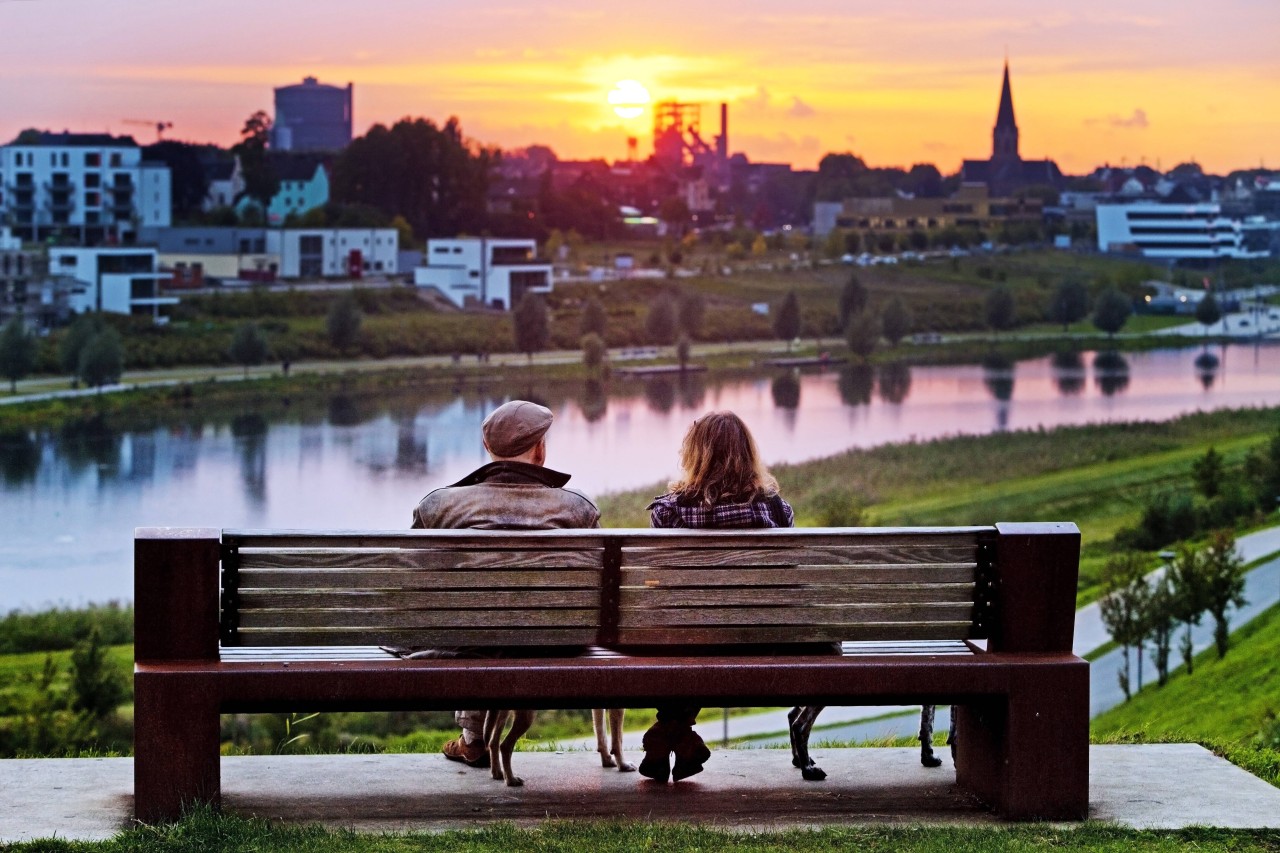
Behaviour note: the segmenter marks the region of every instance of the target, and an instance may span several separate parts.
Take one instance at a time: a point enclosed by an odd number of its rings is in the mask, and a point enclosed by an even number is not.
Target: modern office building
[[[1105,252],[1134,252],[1148,258],[1175,261],[1199,261],[1221,259],[1251,259],[1268,257],[1276,225],[1261,218],[1235,219],[1223,216],[1219,203],[1174,204],[1152,201],[1100,202],[1096,209],[1098,249]]]
[[[834,230],[870,230],[879,233],[899,233],[917,230],[929,232],[947,228],[970,228],[986,232],[1014,223],[1040,223],[1044,217],[1041,199],[1033,197],[1014,197],[992,198],[985,184],[963,184],[954,195],[948,198],[904,198],[895,196],[874,198],[851,198],[841,202],[819,202],[814,205],[813,232],[816,237],[825,237]]]
[[[275,117],[271,132],[271,148],[276,151],[335,151],[346,147],[352,140],[353,83],[344,88],[319,83],[315,77],[306,77],[301,84],[275,88]]]
[[[171,182],[167,165],[142,161],[142,150],[132,138],[100,134],[51,133],[46,131],[25,131],[12,142],[0,148],[0,219],[22,238],[35,241],[57,236],[73,239],[82,244],[107,242],[132,243],[140,226],[168,226],[171,220]]]
[[[517,305],[526,292],[548,293],[552,288],[552,266],[549,260],[537,257],[536,241],[529,239],[461,238],[428,240],[427,249],[427,266],[415,268],[414,283],[420,287],[434,287],[458,307],[481,307],[508,310]]]
[[[173,280],[191,286],[213,279],[225,282],[269,282],[277,280],[315,280],[329,278],[357,279],[370,275],[390,275],[398,272],[399,231],[389,228],[335,228],[299,229],[220,227],[180,227],[145,231],[140,235],[143,241],[156,247],[162,268],[173,271]]]

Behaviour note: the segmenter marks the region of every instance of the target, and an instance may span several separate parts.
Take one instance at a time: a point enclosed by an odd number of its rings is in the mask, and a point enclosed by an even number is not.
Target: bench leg
[[[1054,690],[1011,695],[1008,700],[986,701],[952,707],[957,717],[957,782],[993,807],[999,816],[1012,820],[1083,820],[1088,814],[1088,757],[1089,735],[1087,679],[1082,686],[1056,685]]]
[[[134,768],[135,814],[139,821],[150,823],[179,819],[186,808],[197,803],[220,805],[219,712],[217,698],[210,685],[199,680],[138,674],[135,678]]]

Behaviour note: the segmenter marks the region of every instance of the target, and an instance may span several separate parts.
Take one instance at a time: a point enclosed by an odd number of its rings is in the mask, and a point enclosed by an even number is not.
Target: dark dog
[[[788,716],[790,741],[793,765],[801,770],[803,779],[810,781],[819,781],[826,778],[826,773],[816,765],[808,750],[809,739],[813,725],[825,706],[800,706],[792,709]],[[921,747],[920,761],[924,767],[939,767],[942,762],[934,753],[932,746],[935,712],[935,705],[923,705],[919,735]],[[947,744],[951,747],[953,763],[955,756],[955,719],[952,715]]]

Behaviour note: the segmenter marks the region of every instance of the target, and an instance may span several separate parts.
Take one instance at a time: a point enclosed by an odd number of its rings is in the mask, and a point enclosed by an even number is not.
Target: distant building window
[[[461,247],[454,247],[452,251],[453,251],[454,254],[460,254],[463,252],[462,251]]]
[[[84,163],[86,167],[99,167],[101,164],[101,154],[98,152],[86,152],[84,158]]]
[[[120,167],[122,163],[121,153],[112,153],[109,160],[110,166],[115,167]]]
[[[433,247],[433,253],[440,254],[448,254],[451,250],[447,247]]]
[[[472,278],[479,278],[479,271],[473,270],[469,272],[469,276]]]
[[[87,188],[98,188],[101,184],[101,177],[100,173],[93,172],[84,174],[84,183]]]

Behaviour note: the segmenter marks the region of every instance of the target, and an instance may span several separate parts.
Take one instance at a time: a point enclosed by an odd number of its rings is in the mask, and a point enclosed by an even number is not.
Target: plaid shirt
[[[651,515],[651,527],[656,528],[760,528],[793,527],[794,515],[791,506],[779,495],[761,496],[745,503],[724,503],[709,507],[702,504],[681,504],[675,494],[669,493],[658,497],[647,507]]]

